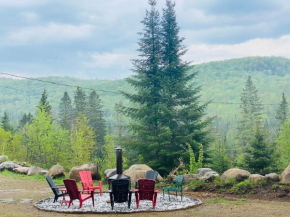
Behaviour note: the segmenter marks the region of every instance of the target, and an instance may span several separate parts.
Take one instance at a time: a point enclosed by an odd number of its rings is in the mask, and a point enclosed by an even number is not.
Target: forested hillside
[[[244,87],[248,75],[251,75],[253,81],[258,90],[263,103],[268,104],[276,104],[274,105],[264,105],[268,117],[273,120],[273,117],[278,106],[277,105],[281,100],[282,94],[284,91],[287,99],[290,94],[290,60],[285,58],[275,57],[249,57],[247,58],[235,59],[224,61],[213,62],[196,65],[192,71],[199,71],[195,81],[197,85],[202,85],[201,98],[202,101],[213,100],[206,113],[210,116],[217,116],[222,117],[224,121],[233,119],[240,114],[239,105],[234,103],[240,103],[240,95]],[[15,79],[1,77],[0,80],[0,115],[7,111],[14,124],[18,124],[18,121],[24,113],[30,112],[34,113],[44,89],[46,89],[48,94],[48,100],[52,106],[53,116],[57,116],[60,100],[66,90],[72,98],[76,88],[23,79]],[[94,88],[98,93],[103,103],[105,112],[106,119],[110,122],[114,122],[114,104],[122,100],[124,104],[128,103],[121,95],[117,93],[98,91],[99,90],[118,92],[118,91],[125,90],[129,92],[134,90],[123,80],[85,80],[67,77],[46,77],[38,79],[77,86],[84,88]],[[9,87],[14,89],[3,88]]]

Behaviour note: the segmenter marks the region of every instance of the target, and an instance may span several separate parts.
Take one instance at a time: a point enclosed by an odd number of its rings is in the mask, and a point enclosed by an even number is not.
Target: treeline
[[[100,98],[98,94],[93,90],[88,97],[80,87],[75,92],[73,102],[67,92],[64,92],[59,105],[59,116],[56,120],[52,118],[52,108],[48,100],[48,95],[45,89],[38,104],[35,118],[29,113],[24,115],[19,122],[19,126],[14,129],[11,124],[7,112],[5,112],[1,120],[0,135],[0,148],[1,154],[7,155],[12,159],[19,161],[25,161],[31,164],[47,168],[58,163],[69,169],[73,166],[91,162],[97,163],[100,168],[115,168],[115,158],[114,149],[115,145],[113,135],[108,135]]]
[[[267,119],[264,118],[265,110],[264,105],[259,96],[258,91],[249,75],[246,84],[241,94],[240,115],[241,117],[232,122],[223,123],[221,119],[217,119],[217,121],[213,123],[216,130],[215,138],[216,138],[210,150],[210,159],[211,163],[210,166],[220,173],[232,167],[239,167],[247,170],[253,173],[264,174],[271,172],[283,171],[290,163],[290,139],[289,135],[290,129],[290,122],[288,104],[285,94],[282,94],[281,101],[276,112],[275,117],[276,121],[275,124],[270,124]]]

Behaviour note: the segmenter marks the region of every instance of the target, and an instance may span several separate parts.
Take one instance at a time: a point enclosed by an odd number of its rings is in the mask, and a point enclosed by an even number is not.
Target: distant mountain
[[[258,93],[264,104],[278,104],[281,100],[282,93],[284,92],[290,103],[290,60],[285,58],[277,57],[248,57],[246,58],[235,59],[206,63],[197,65],[192,69],[199,72],[194,81],[197,84],[202,86],[201,96],[200,101],[205,102],[211,100],[214,102],[208,107],[207,114],[210,116],[218,116],[227,119],[238,117],[240,112],[238,103],[240,103],[240,95],[245,85],[246,79],[250,75],[259,92]],[[75,88],[28,80],[19,80],[7,78],[0,78],[0,111],[1,117],[6,109],[15,124],[24,113],[32,112],[34,114],[43,90],[46,89],[49,95],[48,99],[53,108],[53,114],[57,116],[59,102],[64,92],[67,90],[73,101]],[[106,92],[107,91],[117,92],[121,90],[134,91],[124,80],[85,80],[68,77],[46,77],[38,79],[58,83],[62,83],[85,88],[93,88],[97,90],[103,102],[106,116],[108,120],[114,121],[114,104],[122,99],[126,105],[127,101],[120,94],[116,93]],[[273,118],[277,105],[265,105],[265,110],[268,117]],[[14,88],[14,89],[3,88],[3,86]],[[90,90],[84,90],[89,94]],[[234,103],[232,104],[223,104],[225,103]]]

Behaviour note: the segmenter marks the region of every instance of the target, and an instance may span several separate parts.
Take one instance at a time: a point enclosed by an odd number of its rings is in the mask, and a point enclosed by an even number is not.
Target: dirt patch
[[[171,212],[150,214],[146,213],[131,214],[128,216],[142,216],[146,217],[151,216],[157,217],[162,216],[168,216],[173,217],[177,216],[194,217],[258,217],[275,216],[290,217],[289,207],[290,203],[279,201],[272,201],[248,199],[240,199],[234,195],[221,195],[217,193],[199,192],[188,192],[186,195],[201,199],[204,203],[204,205],[191,209]],[[37,216],[42,217],[51,216],[58,217],[62,216],[69,217],[84,216],[84,215],[74,214],[64,214],[41,211],[33,207],[33,203],[42,199],[53,196],[50,189],[45,181],[16,179],[8,178],[0,175],[0,191],[5,192],[5,194],[0,194],[0,199],[14,199],[14,201],[9,203],[0,203],[0,217],[33,217]],[[124,215],[110,214],[108,215],[85,215],[86,216],[126,216]],[[33,200],[26,203],[21,202],[25,199],[31,199]],[[7,192],[11,192],[8,195]]]

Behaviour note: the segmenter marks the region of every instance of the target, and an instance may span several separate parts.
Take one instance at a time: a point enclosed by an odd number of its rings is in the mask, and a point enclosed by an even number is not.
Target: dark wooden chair
[[[98,186],[94,186],[93,183],[91,172],[92,171],[80,171],[79,173],[82,185],[84,190],[95,190],[99,189],[100,193],[100,196],[102,196],[102,181],[98,181]]]
[[[114,203],[121,203],[128,202],[128,207],[130,210],[131,202],[132,192],[130,189],[130,181],[128,180],[124,180],[120,179],[122,180],[112,180],[111,182],[112,190],[109,190],[110,196],[111,205],[112,211],[114,208]]]
[[[145,179],[151,179],[155,180],[155,183],[157,181],[158,173],[159,172],[155,171],[151,170],[153,171],[147,171],[145,175]],[[138,189],[138,182],[135,182],[135,189]]]
[[[170,202],[170,191],[172,191],[176,193],[176,198],[177,196],[177,192],[180,192],[181,196],[181,202],[182,200],[182,190],[184,189],[182,189],[184,177],[180,175],[178,176],[177,176],[175,181],[174,181],[172,186],[168,187],[163,187],[163,198],[164,196],[164,191],[167,191],[168,192],[169,200]]]
[[[75,180],[73,179],[66,179],[64,180],[63,180],[69,196],[70,198],[69,204],[68,207],[69,208],[73,201],[74,200],[78,199],[80,201],[80,205],[79,208],[83,207],[82,206],[82,203],[86,200],[90,198],[92,198],[92,202],[94,207],[94,190],[85,190],[81,191],[79,190]],[[84,194],[84,192],[87,192],[87,194]]]
[[[155,180],[151,179],[139,179],[138,182],[138,189],[134,189],[136,199],[137,209],[139,208],[139,204],[140,200],[148,200],[152,201],[153,207],[154,210],[155,208],[157,198],[157,194],[159,191],[160,190],[155,190]]]
[[[60,190],[63,190],[61,191],[66,192],[65,186],[63,185],[55,185],[55,184],[50,176],[46,176],[46,179],[55,196],[54,199],[54,204],[58,199],[60,197],[65,195],[63,194],[67,194],[65,193],[61,193]]]

